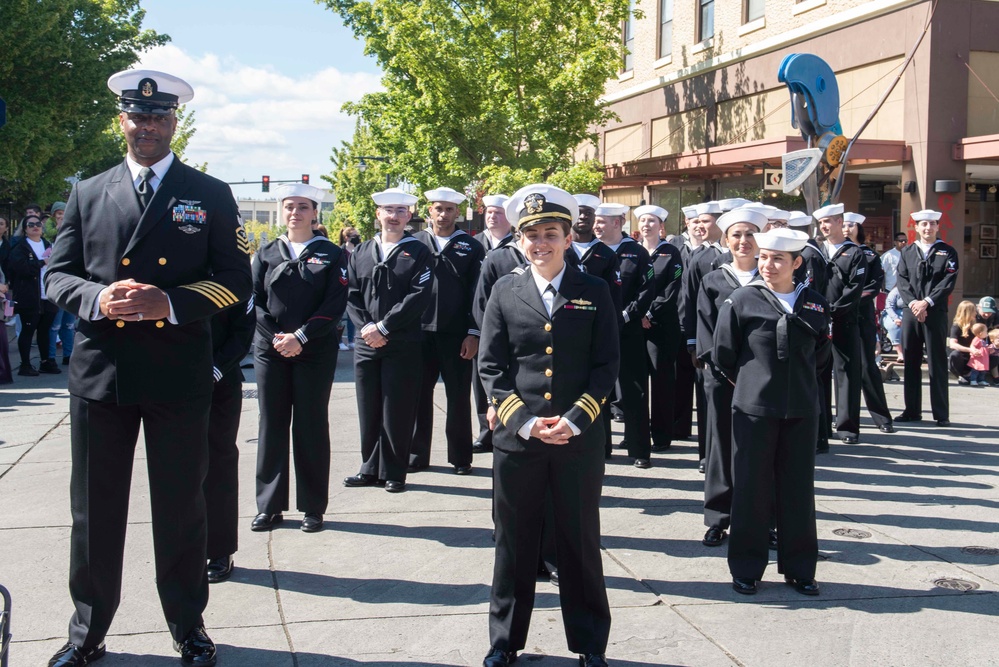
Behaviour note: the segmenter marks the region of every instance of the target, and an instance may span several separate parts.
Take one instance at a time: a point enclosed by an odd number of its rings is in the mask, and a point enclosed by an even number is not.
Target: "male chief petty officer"
[[[49,666],[85,665],[104,656],[106,636],[119,603],[131,473],[138,431],[143,427],[149,479],[157,588],[169,629],[184,664],[215,665],[215,646],[204,630],[202,614],[208,599],[206,567],[206,507],[202,486],[208,467],[208,427],[214,378],[210,318],[224,309],[247,301],[251,291],[249,248],[230,189],[223,183],[179,162],[169,148],[176,125],[175,107],[193,98],[193,89],[181,79],[148,69],[113,74],[107,85],[120,97],[120,123],[129,150],[123,163],[74,187],[46,275],[48,297],[80,319],[69,379],[72,442],[70,591],[76,610],[69,624],[69,641],[50,659]]]
[[[566,192],[549,185],[530,185],[513,194],[507,206],[508,218],[520,227],[520,243],[530,265],[498,280],[488,302],[483,323],[479,370],[494,409],[494,491],[496,554],[490,604],[490,650],[482,663],[487,667],[505,667],[525,647],[533,605],[546,493],[551,495],[561,580],[560,597],[568,645],[584,667],[606,667],[605,653],[611,620],[601,566],[599,505],[604,471],[604,436],[599,409],[614,384],[619,367],[618,312],[605,281],[580,271],[564,260],[570,246],[569,229],[578,214],[576,201]]]

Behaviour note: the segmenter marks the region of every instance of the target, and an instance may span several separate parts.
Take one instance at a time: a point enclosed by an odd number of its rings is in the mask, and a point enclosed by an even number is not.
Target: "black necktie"
[[[152,187],[150,181],[155,174],[149,167],[144,167],[140,170],[139,175],[141,180],[138,186],[137,191],[142,209],[145,210],[153,196],[154,192]]]
[[[556,290],[553,285],[549,284],[545,290],[543,296],[543,301],[550,317],[553,311],[555,295],[556,295]]]

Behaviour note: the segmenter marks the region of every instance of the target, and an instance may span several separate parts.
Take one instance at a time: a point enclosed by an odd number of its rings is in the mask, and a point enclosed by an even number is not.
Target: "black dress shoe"
[[[41,361],[38,370],[39,373],[52,374],[61,374],[61,370],[58,365],[55,359],[50,358]]]
[[[858,444],[859,440],[858,436],[852,435],[846,435],[841,438],[841,441],[845,444]]]
[[[517,656],[516,652],[506,652],[496,648],[491,648],[483,660],[483,667],[505,667],[513,663],[517,660]]]
[[[671,443],[662,443],[658,444],[653,444],[651,450],[653,452],[663,452],[669,450],[671,447]]]
[[[922,421],[921,415],[911,415],[904,412],[896,417],[895,417],[894,421],[897,422],[907,423],[908,422],[918,422]]]
[[[457,475],[468,475],[472,474],[472,466],[454,466],[454,473]]]
[[[275,514],[259,513],[255,518],[251,524],[251,530],[256,532],[269,531],[277,524],[281,523],[283,520],[283,516],[279,513]]]
[[[785,582],[793,587],[796,592],[805,595],[814,596],[819,595],[820,591],[817,582],[813,579],[797,579],[790,577],[785,577]]]
[[[210,667],[216,665],[216,648],[214,643],[208,636],[203,626],[191,630],[182,642],[174,641],[174,649],[180,653],[181,661],[186,664]]]
[[[21,364],[18,370],[18,375],[23,376],[34,377],[39,375],[39,371],[29,364]]]
[[[407,468],[407,473],[417,473],[425,470],[429,468],[429,464],[410,464]]]
[[[343,485],[347,487],[360,487],[375,486],[379,481],[376,476],[362,473],[355,474],[357,475],[346,477],[343,481]]]
[[[946,427],[951,425],[951,421],[947,419],[938,419],[940,420],[936,420],[936,422],[937,426]]]
[[[643,458],[636,458],[633,463],[634,467],[642,469],[648,469],[652,467],[651,459]]]
[[[557,570],[552,570],[549,575],[549,580],[551,584],[557,587],[559,586],[559,575]]]
[[[706,546],[713,547],[720,546],[725,540],[727,536],[726,532],[719,526],[710,526],[702,539],[702,544]]]
[[[219,583],[227,580],[230,578],[234,568],[234,561],[231,554],[226,557],[208,560],[207,567],[207,576],[209,584]]]
[[[702,460],[699,462],[698,471],[701,473],[705,473],[705,462],[706,461]]]
[[[603,654],[588,654],[579,656],[579,663],[580,667],[608,667],[608,664]]]
[[[48,661],[48,667],[74,667],[88,665],[98,660],[104,656],[106,652],[105,644],[103,642],[96,647],[85,649],[77,646],[71,643],[67,643]]]
[[[754,595],[757,591],[757,584],[755,579],[747,578],[741,578],[735,577],[732,581],[733,590],[738,593],[745,595]]]
[[[883,424],[879,426],[879,430],[884,433],[895,433],[895,427],[890,423],[888,424]]]
[[[478,454],[491,452],[493,448],[491,444],[481,441],[475,441],[472,446],[472,450],[473,454]]]
[[[306,513],[301,524],[301,531],[308,533],[314,533],[322,530],[324,523],[323,515],[316,513]]]
[[[406,487],[406,482],[386,480],[384,488],[387,492],[394,493],[399,493],[405,491]]]
[[[778,550],[778,537],[776,529],[770,529],[768,539],[768,546],[770,550]]]

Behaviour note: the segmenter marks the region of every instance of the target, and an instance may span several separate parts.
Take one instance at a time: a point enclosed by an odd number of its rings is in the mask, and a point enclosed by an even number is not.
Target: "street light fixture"
[[[368,160],[385,162],[387,163],[390,161],[388,157],[380,156],[358,156],[359,161],[357,166],[360,172],[366,172],[368,165],[366,161]],[[386,189],[390,189],[390,175],[386,173]]]

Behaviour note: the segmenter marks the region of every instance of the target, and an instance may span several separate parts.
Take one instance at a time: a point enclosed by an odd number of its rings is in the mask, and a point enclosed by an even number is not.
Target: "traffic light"
[[[309,174],[303,174],[302,177],[302,183],[305,184],[309,184],[310,180],[309,179]]]
[[[269,192],[270,188],[270,176],[263,174],[261,184],[262,182],[262,192]]]

